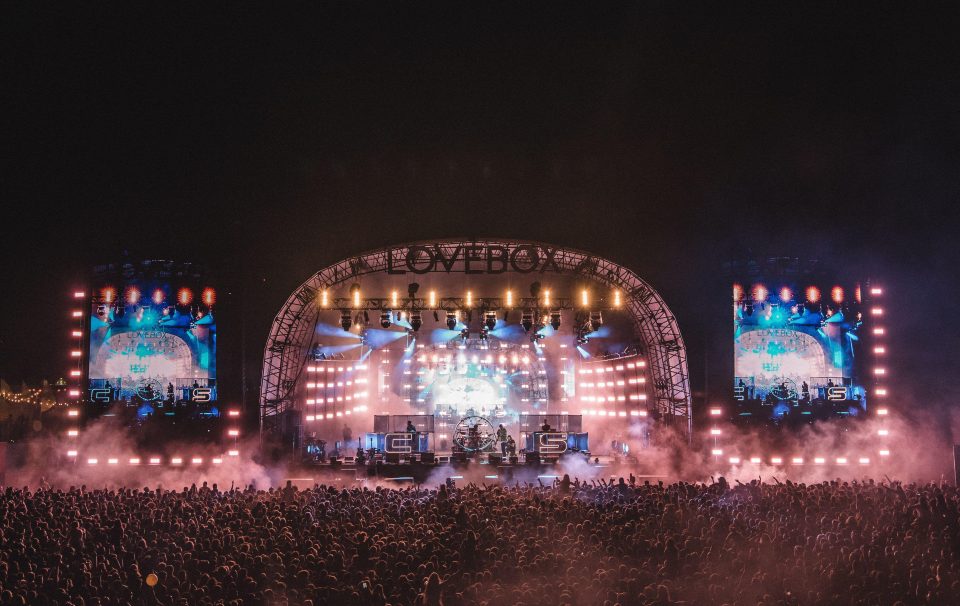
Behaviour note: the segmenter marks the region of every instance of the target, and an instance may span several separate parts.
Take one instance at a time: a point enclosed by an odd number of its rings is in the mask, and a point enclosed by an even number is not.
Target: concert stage
[[[675,320],[660,295],[631,270],[589,253],[538,243],[511,241],[446,241],[397,246],[358,255],[317,272],[292,293],[275,319],[265,348],[260,398],[262,441],[276,453],[290,453],[296,463],[332,453],[355,455],[357,448],[384,454],[423,451],[452,454],[498,451],[512,440],[515,453],[558,455],[567,450],[588,451],[588,434],[602,452],[640,450],[661,427],[689,438],[692,424],[686,351]]]

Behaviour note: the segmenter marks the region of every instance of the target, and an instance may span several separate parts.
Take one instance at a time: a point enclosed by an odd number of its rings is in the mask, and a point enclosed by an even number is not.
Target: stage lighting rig
[[[466,341],[469,337],[469,328],[465,328],[460,331],[460,337],[461,341]]]
[[[591,311],[589,315],[589,320],[590,328],[591,332],[597,331],[603,324],[602,311]]]
[[[559,310],[555,310],[550,313],[550,324],[554,331],[559,331],[561,324],[561,313]]]
[[[449,310],[446,314],[446,325],[449,330],[455,330],[457,323],[457,318],[455,313]]]
[[[347,310],[341,310],[340,319],[340,325],[344,331],[349,331],[352,325],[351,311]]]
[[[383,329],[388,329],[392,325],[391,312],[390,310],[386,310],[381,312],[380,317],[380,324]]]
[[[533,326],[534,322],[534,316],[533,311],[529,310],[522,311],[521,321],[521,325],[525,332],[530,332]]]
[[[489,330],[486,325],[482,326],[481,327],[479,337],[481,341],[485,341],[489,338],[488,337]]]
[[[408,285],[408,295],[410,299],[414,298],[420,287],[419,283],[414,282],[409,284]]]
[[[494,330],[496,326],[497,320],[497,316],[495,311],[489,311],[484,313],[484,324],[487,330]]]
[[[410,324],[412,328],[415,332],[421,328],[422,324],[422,317],[420,311],[412,311],[410,318]]]

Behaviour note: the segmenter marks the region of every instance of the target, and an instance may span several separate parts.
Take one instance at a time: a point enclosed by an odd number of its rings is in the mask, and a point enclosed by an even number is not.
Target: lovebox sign
[[[543,273],[549,271],[562,272],[556,260],[558,248],[531,244],[523,244],[514,246],[488,245],[459,245],[454,248],[445,247],[438,245],[416,245],[405,248],[387,250],[387,274],[422,274],[441,271],[449,272],[462,271],[467,274],[500,274],[510,271],[518,273]]]

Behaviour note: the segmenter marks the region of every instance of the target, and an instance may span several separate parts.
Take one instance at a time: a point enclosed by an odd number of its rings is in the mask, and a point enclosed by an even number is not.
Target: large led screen
[[[90,401],[104,403],[121,400],[158,404],[187,402],[202,403],[216,401],[216,326],[214,310],[215,292],[209,288],[202,289],[155,281],[140,281],[117,286],[103,286],[94,294],[90,314],[89,375]]]
[[[777,421],[790,417],[811,420],[817,416],[857,415],[866,409],[866,392],[858,374],[856,359],[859,349],[862,316],[859,310],[859,288],[855,289],[852,301],[846,301],[842,287],[833,287],[829,301],[822,301],[819,287],[808,287],[798,298],[793,287],[786,285],[771,293],[763,284],[756,284],[746,293],[739,285],[734,287],[734,398],[739,406],[736,415]]]

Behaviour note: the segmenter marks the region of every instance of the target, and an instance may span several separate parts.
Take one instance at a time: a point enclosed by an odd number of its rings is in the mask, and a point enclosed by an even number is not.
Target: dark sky
[[[853,275],[870,275],[888,284],[898,313],[893,335],[898,380],[921,398],[943,398],[960,365],[950,351],[957,345],[956,206],[960,192],[960,42],[957,9],[884,4],[866,10],[780,3],[750,9],[677,3],[622,3],[572,10],[530,3],[443,6],[333,2],[305,11],[252,12],[164,6],[151,13],[122,4],[65,9],[51,3],[6,3],[1,16],[3,123],[0,152],[4,291],[0,332],[0,375],[13,382],[63,374],[67,294],[90,264],[130,255],[207,261],[217,269],[239,311],[241,292],[253,357],[260,356],[268,325],[287,294],[312,272],[355,252],[391,243],[460,235],[529,238],[580,248],[623,262],[656,285],[676,312],[689,343],[696,382],[709,329],[730,330],[727,317],[702,313],[709,297],[729,294],[715,288],[721,261],[743,251],[821,258]],[[238,344],[238,323],[220,326],[222,349]]]

